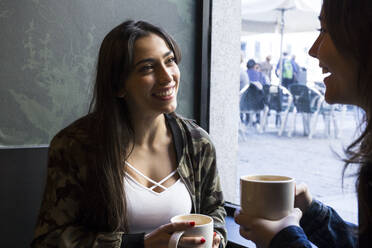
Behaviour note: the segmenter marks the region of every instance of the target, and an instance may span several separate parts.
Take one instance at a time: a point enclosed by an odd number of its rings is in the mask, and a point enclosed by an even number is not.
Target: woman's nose
[[[168,68],[165,66],[161,66],[158,73],[158,78],[160,83],[164,84],[168,83],[172,81],[172,71]]]
[[[318,50],[320,41],[320,37],[318,37],[313,44],[308,53],[309,53],[309,55],[315,58],[317,57]]]

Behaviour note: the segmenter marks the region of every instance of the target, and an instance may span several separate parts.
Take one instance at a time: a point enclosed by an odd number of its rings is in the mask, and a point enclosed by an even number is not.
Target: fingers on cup
[[[206,241],[207,240],[203,237],[202,236],[198,237],[186,237],[182,236],[180,239],[179,244],[182,246],[187,246],[185,247],[191,246],[200,245],[205,243]]]
[[[294,208],[291,214],[292,215],[299,221],[301,218],[303,213],[302,212],[299,208]]]
[[[238,222],[240,222],[242,217],[241,216],[242,214],[240,210],[236,210],[234,213],[234,219],[236,223],[241,224]]]
[[[235,210],[234,214],[234,218],[236,218],[236,216],[240,214],[240,210],[236,209],[238,210]]]
[[[165,224],[163,227],[167,232],[171,234],[172,233],[174,232],[186,230],[195,226],[195,222],[190,222],[187,221],[183,222],[177,222]]]
[[[240,226],[239,231],[240,235],[246,239],[250,240],[251,239],[250,235],[251,237],[251,233],[249,229],[243,226]]]
[[[295,187],[295,194],[297,195],[303,193],[307,191],[308,187],[305,183],[301,182],[303,183],[296,184]]]
[[[249,216],[245,214],[240,211],[236,211],[234,215],[234,219],[237,224],[242,225],[246,225],[252,221],[250,216]]]
[[[219,245],[220,241],[221,243],[221,238],[219,234],[215,232],[214,231],[213,238],[213,244],[215,245]]]

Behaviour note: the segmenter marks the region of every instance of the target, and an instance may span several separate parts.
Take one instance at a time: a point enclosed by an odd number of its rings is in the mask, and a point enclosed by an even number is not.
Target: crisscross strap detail
[[[131,169],[144,178],[150,182],[154,184],[154,185],[149,188],[151,190],[156,189],[154,188],[159,187],[163,189],[164,190],[166,190],[169,189],[161,184],[163,183],[173,176],[176,172],[177,174],[177,170],[172,171],[169,175],[162,179],[161,181],[157,182],[153,180],[145,175],[140,171],[130,164],[129,162],[125,161],[125,164],[131,168]]]

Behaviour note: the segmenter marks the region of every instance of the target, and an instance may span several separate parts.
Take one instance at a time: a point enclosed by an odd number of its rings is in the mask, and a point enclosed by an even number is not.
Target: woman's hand
[[[302,216],[301,209],[295,208],[289,215],[279,220],[273,221],[265,219],[260,218],[256,218],[245,214],[239,211],[235,211],[235,222],[240,225],[240,235],[245,238],[254,242],[258,247],[263,248],[268,247],[271,241],[275,235],[285,228],[292,225],[299,226],[299,222]]]
[[[221,241],[221,239],[220,235],[216,232],[214,232],[213,241],[213,248],[218,248]]]
[[[195,222],[179,222],[175,223],[170,223],[163,225],[152,232],[146,235],[145,234],[144,247],[147,248],[167,248],[168,246],[169,240],[171,236],[174,232],[186,230],[195,226]],[[201,246],[205,241],[204,237],[182,237],[179,241],[179,247],[191,247],[196,248]]]
[[[304,213],[312,203],[312,196],[309,190],[307,185],[303,183],[298,184],[300,185],[296,185],[295,196],[295,207],[298,208]]]

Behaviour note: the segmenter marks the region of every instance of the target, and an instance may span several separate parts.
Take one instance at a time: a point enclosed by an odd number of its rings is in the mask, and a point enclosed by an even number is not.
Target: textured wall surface
[[[127,19],[146,20],[161,26],[171,34],[179,44],[183,53],[183,59],[180,66],[181,72],[181,84],[179,94],[179,113],[190,118],[194,117],[195,46],[196,8],[194,0],[159,0],[155,1],[141,0],[63,0],[19,0],[15,1],[5,0],[0,0],[0,51],[0,146],[34,146],[47,144],[57,131],[81,116],[87,113],[90,99],[95,67],[99,46],[104,36],[114,27]]]
[[[212,20],[211,61],[210,124],[210,134],[217,150],[217,161],[221,178],[225,199],[231,202],[237,202],[237,190],[238,181],[237,177],[238,135],[239,111],[238,103],[239,85],[240,47],[241,17],[240,8],[241,4],[239,0],[214,0],[212,6]]]

